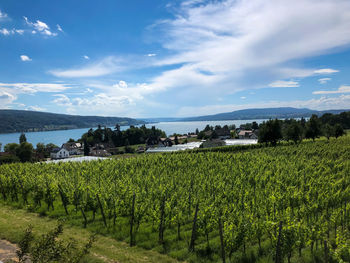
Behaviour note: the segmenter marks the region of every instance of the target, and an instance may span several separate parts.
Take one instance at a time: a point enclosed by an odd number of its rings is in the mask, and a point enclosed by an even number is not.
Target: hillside
[[[65,129],[84,128],[95,127],[99,125],[106,126],[114,126],[115,124],[124,125],[135,125],[144,123],[143,121],[130,118],[118,117],[83,116],[50,113],[33,111],[13,110],[0,110],[0,121],[1,119],[0,133],[24,132],[31,131],[35,131],[56,130]]]
[[[269,119],[280,118],[278,119],[292,118],[311,117],[312,114],[321,115],[325,113],[330,113],[337,114],[348,110],[343,109],[339,110],[330,110],[320,111],[303,108],[281,107],[279,108],[267,108],[247,109],[234,111],[225,113],[221,113],[213,115],[207,115],[194,117],[178,118],[154,118],[145,120],[150,122],[169,121],[167,122],[182,121],[210,121],[233,120],[242,120],[265,119]]]

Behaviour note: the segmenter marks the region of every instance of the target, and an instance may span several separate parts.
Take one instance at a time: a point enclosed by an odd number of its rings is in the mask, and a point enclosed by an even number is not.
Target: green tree
[[[176,134],[175,137],[174,141],[175,145],[178,145],[179,144],[178,137]]]
[[[290,126],[289,124],[286,133],[286,139],[294,141],[295,144],[302,141],[302,137],[303,131],[301,126],[296,120],[292,120]]]
[[[306,124],[306,132],[305,137],[307,138],[311,138],[314,140],[321,135],[321,123],[317,115],[313,114],[310,119]]]
[[[259,130],[259,136],[258,141],[261,143],[271,143],[272,145],[276,145],[279,140],[282,139],[281,121],[277,119],[273,120],[270,120],[261,124]]]
[[[19,144],[15,143],[9,143],[10,144],[6,144],[4,147],[4,151],[10,153],[14,155],[16,155],[17,148],[19,147]]]
[[[24,142],[28,142],[27,141],[26,137],[24,133],[22,133],[19,138],[19,142],[20,144]]]
[[[342,126],[343,125],[337,124],[334,126],[334,134],[336,138],[337,138],[345,134],[344,130]]]
[[[28,162],[32,161],[33,153],[34,149],[32,145],[33,144],[31,144],[27,142],[22,142],[19,147],[18,147],[16,151],[16,155],[21,161],[22,162]]]
[[[89,156],[90,150],[89,146],[86,139],[84,139],[83,144],[84,149],[83,147],[84,150],[84,156]]]
[[[330,137],[332,137],[334,134],[334,127],[332,127],[328,122],[324,127],[324,134],[327,138],[329,141]]]

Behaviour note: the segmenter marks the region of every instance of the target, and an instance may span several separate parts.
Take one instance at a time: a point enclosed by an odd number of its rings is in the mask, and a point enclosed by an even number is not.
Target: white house
[[[53,159],[60,159],[67,158],[71,155],[69,155],[69,151],[64,148],[54,148],[50,154],[50,157]]]

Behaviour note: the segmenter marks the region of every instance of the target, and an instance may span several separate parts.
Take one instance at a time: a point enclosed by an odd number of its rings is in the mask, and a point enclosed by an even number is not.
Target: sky
[[[350,109],[350,0],[211,0],[166,0],[133,0],[125,1],[109,0],[99,1],[93,0],[61,1],[31,0],[22,1],[0,0],[0,108],[28,110],[84,115],[121,116],[138,118],[199,116],[250,108],[283,107],[307,108],[320,110],[335,109]]]

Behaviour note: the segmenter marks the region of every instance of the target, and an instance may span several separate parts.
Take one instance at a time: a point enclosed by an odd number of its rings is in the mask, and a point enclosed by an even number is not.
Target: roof
[[[51,152],[52,153],[58,153],[59,151],[63,149],[67,151],[66,149],[62,148],[53,148]]]
[[[238,135],[243,136],[245,136],[246,133],[249,134],[253,133],[253,131],[249,130],[241,130]]]

